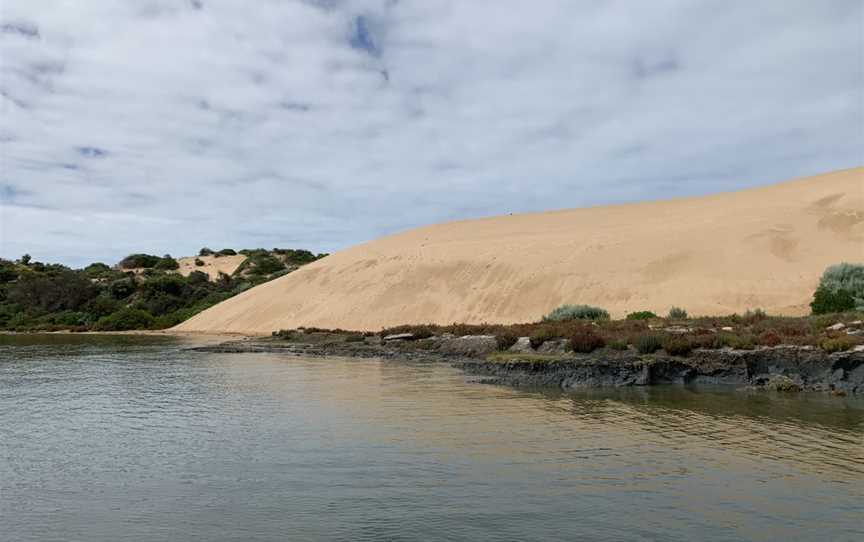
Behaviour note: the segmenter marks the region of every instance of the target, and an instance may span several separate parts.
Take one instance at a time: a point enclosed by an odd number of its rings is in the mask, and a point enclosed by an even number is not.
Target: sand
[[[246,260],[246,255],[238,255],[232,256],[205,256],[177,258],[179,266],[178,272],[183,276],[187,276],[192,272],[197,270],[207,273],[211,280],[217,278],[220,272],[231,276],[241,264]],[[202,266],[195,266],[195,259],[199,259],[205,264]]]
[[[562,303],[585,303],[605,307],[615,318],[643,309],[665,314],[672,305],[685,308],[692,315],[723,315],[760,307],[772,314],[801,315],[809,313],[808,303],[825,267],[843,261],[864,261],[864,168],[856,168],[759,188],[702,197],[517,215],[453,222],[415,229],[346,249],[219,304],[178,326],[178,330],[262,334],[278,329],[311,326],[374,331],[404,323],[506,323],[535,321]]]

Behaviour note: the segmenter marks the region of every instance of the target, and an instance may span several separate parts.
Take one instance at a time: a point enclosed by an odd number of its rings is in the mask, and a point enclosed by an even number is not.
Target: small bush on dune
[[[223,249],[219,251],[214,255],[218,256],[233,256],[237,255],[237,252],[233,249],[228,248],[230,249]]]
[[[657,315],[651,311],[638,311],[627,314],[626,320],[645,320],[655,318],[657,318]]]
[[[637,336],[634,342],[634,345],[640,354],[651,354],[659,350],[663,347],[663,337],[659,335],[651,334]]]
[[[816,315],[821,314],[838,313],[850,311],[856,308],[856,301],[851,291],[843,289],[836,290],[820,285],[814,294],[814,298],[810,305],[812,314]]]
[[[214,252],[213,250],[207,247],[202,247],[199,252],[199,256],[211,256],[215,253]]]
[[[823,314],[829,312],[842,312],[855,309],[864,311],[864,264],[842,263],[829,267],[824,271],[811,307],[814,314]],[[849,307],[849,297],[853,299]]]
[[[123,259],[118,265],[123,269],[130,269],[143,268],[147,269],[155,267],[160,262],[161,258],[153,255],[139,253],[130,255]]]
[[[687,319],[688,315],[687,311],[682,308],[673,306],[669,311],[668,316],[671,319]]]
[[[205,262],[199,258],[196,257],[194,261],[194,265],[200,267],[205,265]]]
[[[597,349],[604,347],[606,343],[604,339],[592,329],[586,327],[579,330],[570,337],[569,344],[570,348],[575,352],[580,353],[590,353]]]
[[[179,264],[174,258],[169,255],[165,255],[164,257],[160,259],[158,263],[154,267],[155,269],[164,270],[175,270],[179,269]]]
[[[552,321],[587,320],[609,320],[609,313],[604,309],[587,305],[573,305],[565,304],[555,309],[547,315],[543,317],[543,322]]]

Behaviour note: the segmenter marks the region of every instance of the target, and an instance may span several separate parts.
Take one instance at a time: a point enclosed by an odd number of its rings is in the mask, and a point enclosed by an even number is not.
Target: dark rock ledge
[[[363,340],[347,341],[342,338],[322,341],[320,337],[308,342],[261,339],[234,341],[191,349],[199,351],[229,353],[267,352],[303,356],[329,356],[388,359],[409,362],[447,362],[477,376],[484,382],[523,387],[553,387],[563,389],[657,385],[662,384],[717,384],[783,391],[820,391],[841,394],[851,393],[864,394],[864,350],[829,353],[817,348],[785,346],[759,348],[752,350],[695,350],[685,358],[663,354],[641,355],[634,350],[618,351],[603,349],[590,354],[554,352],[545,355],[520,352],[495,353],[494,337],[436,337],[414,341],[406,340],[383,341],[377,337],[367,337]]]

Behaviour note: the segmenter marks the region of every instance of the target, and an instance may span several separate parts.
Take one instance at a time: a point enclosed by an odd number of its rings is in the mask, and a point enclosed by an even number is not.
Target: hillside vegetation
[[[312,253],[306,250],[280,249],[223,250],[215,253],[204,248],[200,257],[211,259],[236,257],[241,253],[244,259],[231,274],[219,273],[214,277],[204,271],[193,270],[182,274],[178,261],[169,255],[131,254],[113,267],[100,263],[93,263],[82,269],[73,269],[62,265],[34,261],[26,255],[15,261],[0,259],[0,329],[10,331],[104,330],[161,329],[171,327],[216,304],[253,287],[284,275],[326,255]]]

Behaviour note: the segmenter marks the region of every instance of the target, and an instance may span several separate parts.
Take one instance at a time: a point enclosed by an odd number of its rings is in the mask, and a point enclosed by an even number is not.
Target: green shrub
[[[851,291],[844,289],[839,289],[835,290],[825,286],[820,285],[814,294],[814,298],[810,305],[812,314],[816,315],[823,314],[846,312],[856,308],[856,301]]]
[[[543,322],[552,321],[587,320],[609,320],[609,313],[604,309],[587,305],[575,305],[565,304],[555,309],[547,315],[543,317]]]
[[[638,311],[627,314],[626,319],[629,320],[645,320],[655,318],[657,318],[657,315],[651,311]]]
[[[688,315],[687,311],[679,307],[674,306],[669,310],[668,317],[671,319],[687,319]]]
[[[237,255],[237,253],[234,249],[226,248],[228,249],[223,249],[217,252],[215,256],[233,256]]]
[[[751,350],[755,348],[756,344],[756,340],[752,335],[746,334],[739,335],[728,333],[719,333],[716,339],[719,347],[728,347],[739,350]]]
[[[179,269],[179,264],[174,258],[169,255],[165,255],[164,257],[160,259],[158,263],[154,267],[155,269],[164,270],[175,270]]]
[[[651,354],[659,350],[663,347],[663,336],[654,334],[639,335],[634,341],[634,345],[640,354]]]
[[[617,339],[608,342],[607,345],[608,348],[615,350],[623,351],[628,349],[628,345],[626,341]]]
[[[597,349],[604,347],[606,343],[604,339],[592,329],[586,327],[578,330],[572,335],[569,341],[569,346],[574,352],[581,353],[590,353]]]
[[[841,337],[824,339],[819,345],[822,350],[829,353],[839,352],[848,350],[854,346],[855,344],[854,340],[847,336],[843,336]]]
[[[199,258],[197,256],[194,261],[194,265],[198,267],[204,266],[205,264],[205,262]]]
[[[211,256],[215,253],[214,252],[213,250],[207,247],[202,247],[199,252],[199,256]]]
[[[859,310],[864,310],[864,264],[856,264],[843,262],[829,267],[824,271],[819,284],[819,288],[823,288],[827,291],[836,293],[842,291],[848,293],[853,299],[853,308]],[[829,311],[824,310],[831,307],[823,307],[818,304],[813,311],[815,315],[821,313],[816,311],[817,308],[826,312],[839,312],[852,309],[846,309]],[[845,301],[845,296],[835,301]]]
[[[146,329],[151,328],[155,321],[153,316],[146,311],[140,309],[128,308],[124,308],[110,315],[100,318],[96,324],[96,329],[102,331],[120,331]]]
[[[123,269],[130,269],[143,268],[147,269],[155,267],[162,259],[157,256],[140,253],[130,255],[123,259],[118,265]]]
[[[663,342],[663,349],[669,354],[675,356],[685,356],[689,355],[693,348],[693,346],[689,340],[683,337],[668,337]]]

